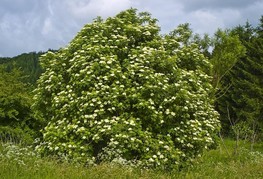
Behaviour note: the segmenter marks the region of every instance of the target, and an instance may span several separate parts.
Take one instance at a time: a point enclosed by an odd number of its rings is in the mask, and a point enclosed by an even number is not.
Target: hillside
[[[42,72],[42,70],[39,64],[39,57],[45,52],[31,52],[29,53],[24,53],[14,57],[10,58],[1,57],[0,60],[0,65],[5,67],[8,70],[6,71],[10,71],[15,68],[20,69],[25,75],[25,82],[28,82],[34,85]]]

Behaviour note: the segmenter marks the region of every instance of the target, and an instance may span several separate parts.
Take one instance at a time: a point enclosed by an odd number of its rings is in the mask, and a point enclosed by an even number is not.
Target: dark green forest
[[[23,75],[22,76],[24,77],[23,82],[25,83],[29,83],[33,85],[36,84],[37,79],[38,79],[42,72],[42,70],[39,64],[39,57],[45,52],[41,52],[35,53],[37,52],[32,52],[30,53],[24,53],[20,55],[11,58],[7,58],[1,57],[0,60],[0,65],[4,68],[6,72],[11,72],[14,70],[20,70]]]
[[[247,140],[253,143],[258,142],[262,142],[263,132],[263,15],[259,20],[258,25],[255,27],[248,22],[230,29],[218,29],[213,36],[196,34],[191,29],[189,24],[183,24],[170,34],[174,36],[180,36],[181,40],[186,44],[195,43],[205,57],[209,59],[213,67],[208,73],[212,76],[211,82],[214,88],[213,94],[215,98],[214,106],[220,115],[221,126],[221,130],[218,137],[229,137],[238,140]],[[24,53],[15,57],[9,58],[0,58],[0,140],[5,141],[11,140],[27,144],[31,144],[35,138],[41,137],[41,129],[46,126],[46,121],[39,120],[38,114],[34,112],[31,106],[33,105],[34,90],[40,76],[44,71],[41,67],[39,62],[40,56],[47,52],[32,52],[30,53]]]

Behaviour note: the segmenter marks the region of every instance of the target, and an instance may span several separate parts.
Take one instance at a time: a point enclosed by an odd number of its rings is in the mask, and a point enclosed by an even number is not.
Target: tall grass
[[[107,179],[111,178],[116,179],[126,179],[147,178],[151,179],[158,178],[184,178],[203,179],[207,178],[211,179],[230,178],[263,178],[263,144],[256,144],[254,147],[255,151],[249,151],[250,147],[248,143],[244,142],[241,142],[238,152],[235,156],[234,151],[235,142],[231,140],[224,140],[224,146],[222,142],[217,149],[205,152],[203,156],[195,161],[192,167],[185,168],[180,171],[174,171],[170,173],[163,171],[133,169],[128,167],[104,163],[97,166],[90,167],[86,167],[76,164],[61,162],[53,158],[42,158],[35,154],[30,147],[23,147],[16,145],[5,143],[0,143],[0,179],[18,179],[22,178],[27,179],[73,179],[92,178]]]
[[[257,178],[255,179],[263,178],[263,144],[256,144],[257,151],[250,151],[250,146],[247,142],[241,141],[238,153],[235,153],[235,142],[231,140],[224,140],[224,144],[220,142],[218,149],[207,152],[198,160],[194,166],[183,171],[182,170],[182,174],[185,174],[185,178],[243,178],[241,179]]]

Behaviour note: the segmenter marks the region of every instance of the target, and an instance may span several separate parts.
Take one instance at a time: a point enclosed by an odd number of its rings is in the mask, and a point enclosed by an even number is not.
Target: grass
[[[254,147],[259,149],[251,153],[249,144],[245,142],[241,142],[239,147],[238,154],[234,155],[235,142],[230,140],[224,140],[225,146],[222,142],[218,149],[207,152],[199,159],[194,167],[186,169],[183,173],[185,173],[185,178],[239,178],[237,179],[244,178],[257,178],[255,179],[263,178],[263,144],[258,144]]]
[[[233,155],[234,151],[235,142],[231,140],[224,140],[224,146],[222,142],[217,149],[205,152],[203,156],[195,161],[194,166],[186,168],[179,172],[173,171],[175,172],[170,173],[163,171],[144,170],[134,169],[127,167],[104,163],[93,167],[85,167],[69,163],[62,163],[55,159],[49,158],[41,158],[37,156],[28,149],[8,144],[0,144],[0,178],[4,179],[72,179],[92,178],[107,179],[111,178],[116,179],[132,179],[141,178],[150,179],[169,178],[196,179],[200,178],[204,179],[237,178],[254,178],[256,179],[263,178],[263,143],[254,145],[254,152],[250,152],[250,145],[246,142],[241,142],[238,149],[238,155]]]

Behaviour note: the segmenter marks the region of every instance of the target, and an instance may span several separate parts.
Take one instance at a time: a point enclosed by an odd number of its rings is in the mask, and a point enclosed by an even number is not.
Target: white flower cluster
[[[219,127],[218,115],[213,108],[213,99],[210,95],[212,88],[209,82],[211,78],[204,72],[209,67],[209,63],[194,45],[183,46],[172,36],[159,36],[159,29],[154,20],[145,14],[137,15],[133,8],[105,21],[96,21],[85,26],[67,47],[55,53],[49,52],[42,57],[42,66],[46,69],[39,81],[36,91],[34,107],[41,118],[47,121],[47,125],[43,131],[43,141],[36,149],[41,152],[53,154],[90,164],[102,161],[113,161],[119,163],[150,168],[154,167],[167,169],[178,166],[182,161],[186,161],[201,153],[204,148],[211,146],[214,142],[214,137]]]
[[[36,152],[34,152],[33,148],[29,146],[28,147],[24,147],[11,143],[1,143],[0,146],[1,147],[0,160],[1,162],[5,162],[7,159],[9,163],[10,162],[14,163],[14,165],[27,165],[28,162],[34,158],[38,158],[39,157]]]

